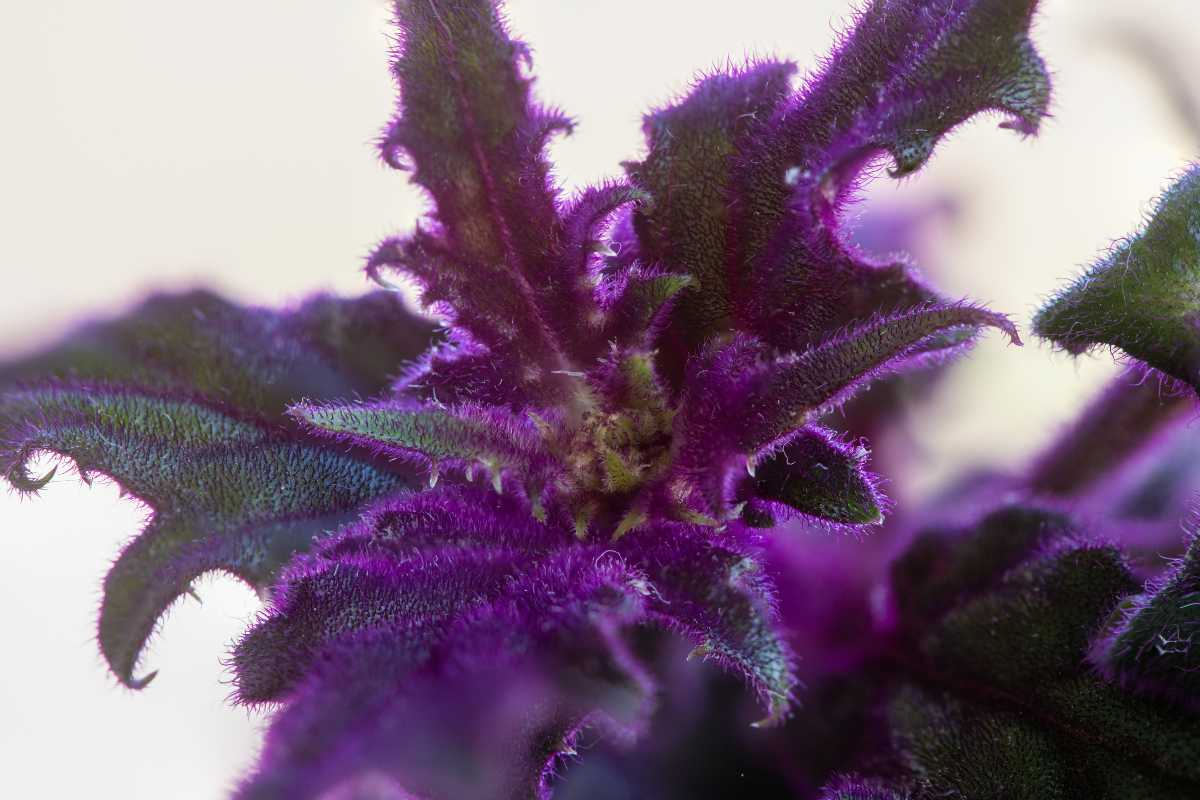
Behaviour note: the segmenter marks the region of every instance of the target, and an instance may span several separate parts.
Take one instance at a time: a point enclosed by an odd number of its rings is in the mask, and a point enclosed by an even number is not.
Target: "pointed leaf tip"
[[[781,515],[785,518],[796,515],[829,525],[855,530],[882,524],[887,503],[878,488],[878,479],[865,468],[869,453],[861,444],[842,442],[830,431],[810,426],[801,431],[781,449],[764,459],[750,487],[751,520],[763,521]]]
[[[1200,164],[1193,166],[1163,195],[1143,230],[1115,248],[1039,311],[1034,320],[1035,333],[1074,355],[1108,344],[1200,392]]]
[[[146,688],[158,675],[159,670],[154,670],[139,678],[130,677],[123,680],[124,684],[129,688],[133,690],[141,690]]]
[[[58,468],[57,465],[52,467],[40,478],[33,478],[29,473],[25,461],[12,466],[6,477],[8,481],[18,492],[27,493],[36,493],[49,484],[56,474]]]
[[[741,447],[752,453],[787,435],[818,416],[836,408],[875,379],[911,367],[945,359],[971,343],[971,334],[986,325],[1002,330],[1015,345],[1021,343],[1015,325],[1003,315],[966,304],[925,305],[888,316],[880,316],[845,331],[804,352],[784,355],[765,367],[754,363],[747,372],[748,394],[736,418],[726,422],[741,429]],[[760,378],[748,377],[757,372]]]

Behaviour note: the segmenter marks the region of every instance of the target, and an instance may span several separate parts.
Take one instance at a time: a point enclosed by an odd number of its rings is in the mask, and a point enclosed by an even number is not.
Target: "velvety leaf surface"
[[[862,11],[856,25],[823,71],[778,112],[770,124],[738,158],[737,196],[746,198],[736,224],[739,231],[738,259],[750,282],[744,316],[754,324],[753,330],[777,346],[794,348],[821,340],[828,332],[873,314],[893,312],[937,299],[903,264],[875,265],[846,246],[840,233],[839,212],[857,188],[863,169],[884,151],[893,158],[895,175],[908,174],[922,166],[945,133],[979,111],[1000,110],[1009,117],[1008,125],[1024,133],[1035,132],[1050,100],[1047,74],[1027,35],[1036,1],[976,0],[970,1],[871,2]]]
[[[420,453],[430,459],[435,470],[440,460],[463,465],[477,464],[493,471],[499,482],[501,469],[516,467],[524,474],[534,473],[537,462],[547,459],[537,428],[529,420],[498,407],[482,407],[474,404],[446,407],[391,401],[383,401],[370,404],[313,406],[304,403],[293,407],[289,413],[320,433],[330,435],[340,441],[376,449],[382,453],[402,457]],[[437,483],[436,471],[431,477],[431,483]]]
[[[1035,332],[1067,351],[1076,355],[1102,345],[1111,346],[1200,391],[1200,188],[1200,167],[1193,166],[1161,197],[1144,229],[1116,247],[1046,305],[1034,319]]]
[[[995,325],[1018,342],[1014,326],[1000,315],[965,306],[918,308],[893,317],[875,319],[802,353],[775,354],[753,338],[742,336],[715,345],[693,363],[678,424],[689,449],[679,460],[686,463],[708,464],[737,455],[754,456],[787,438],[794,431],[835,408],[873,378],[902,368],[906,363],[930,357],[925,344],[949,330],[973,329],[977,325]]]
[[[966,119],[982,111],[999,111],[1007,116],[1006,125],[1026,134],[1035,132],[1049,105],[1049,78],[1028,36],[1037,0],[947,0],[874,1],[862,10],[855,26],[823,71],[778,115],[783,135],[763,144],[762,153],[775,160],[756,167],[754,177],[765,178],[769,167],[791,163],[799,167],[792,192],[775,176],[774,192],[764,196],[771,199],[792,195],[818,217],[835,210],[866,161],[881,150],[892,156],[895,174],[909,174],[924,165],[941,137]],[[781,215],[785,203],[780,201],[773,213]]]
[[[1196,641],[1200,626],[1200,539],[1194,535],[1185,554],[1165,575],[1153,580],[1143,593],[1129,596],[1114,612],[1093,644],[1088,657],[1101,673],[1118,685],[1147,696],[1167,698],[1195,710],[1200,707],[1200,645]]]
[[[977,530],[927,532],[897,563],[893,573],[900,635],[892,658],[902,677],[887,708],[895,759],[906,775],[893,781],[897,792],[910,789],[915,797],[1180,798],[1193,796],[1200,787],[1200,731],[1192,708],[1141,698],[1108,683],[1090,669],[1084,657],[1103,649],[1091,642],[1112,610],[1137,603],[1138,586],[1118,548],[1085,540],[1050,513],[1013,507],[988,516]]]
[[[505,263],[508,269],[528,280],[538,278],[540,264],[527,262],[529,254],[546,250],[557,216],[541,148],[548,126],[568,127],[567,123],[534,109],[520,62],[530,57],[524,47],[508,38],[494,3],[478,0],[433,3],[402,0],[396,4],[396,20],[403,38],[392,67],[401,93],[400,111],[381,144],[386,158],[401,147],[413,163],[415,180],[432,195],[437,205],[437,216],[454,248],[472,261]]]
[[[640,256],[690,273],[697,284],[684,295],[677,322],[667,334],[668,347],[682,351],[703,344],[705,335],[731,329],[753,332],[777,346],[793,349],[818,342],[830,332],[872,314],[897,311],[939,299],[903,264],[874,264],[840,240],[837,213],[856,187],[863,168],[881,151],[892,155],[898,176],[917,169],[948,130],[979,111],[1000,110],[1011,116],[1009,125],[1027,134],[1035,131],[1049,101],[1048,77],[1027,36],[1035,2],[872,3],[862,11],[856,27],[824,70],[795,96],[788,85],[793,65],[771,62],[754,63],[738,71],[704,77],[682,101],[646,115],[647,158],[626,168],[635,184],[646,190],[651,199],[634,216]]]
[[[458,0],[438,3],[398,2],[395,17],[404,38],[392,68],[401,91],[401,109],[382,140],[385,159],[401,147],[413,161],[415,181],[428,190],[436,203],[436,219],[430,229],[409,239],[384,242],[371,265],[400,267],[424,284],[426,303],[449,303],[456,319],[500,356],[511,353],[514,371],[537,364],[565,367],[564,357],[594,350],[595,343],[580,335],[579,318],[596,310],[587,272],[599,229],[613,209],[641,195],[621,186],[587,193],[561,215],[543,151],[550,133],[570,130],[571,124],[562,114],[537,106],[531,99],[527,47],[509,38],[495,5],[487,0]],[[518,312],[503,316],[507,307]]]
[[[103,475],[113,479],[156,512],[148,526],[121,554],[106,579],[99,626],[100,647],[119,678],[133,687],[146,681],[133,675],[139,654],[162,612],[202,573],[221,568],[263,590],[296,550],[306,549],[314,537],[350,519],[358,503],[405,486],[405,478],[358,458],[305,443],[281,431],[197,401],[99,384],[57,383],[0,394],[0,469],[16,487],[36,491],[44,482],[28,475],[26,462],[38,452],[51,452],[71,459],[82,477]]]
[[[778,627],[773,587],[756,558],[729,543],[723,545],[712,542],[708,529],[673,525],[669,535],[652,539],[653,529],[631,534],[629,558],[645,572],[655,590],[648,599],[648,613],[672,630],[684,635],[695,647],[691,656],[708,659],[743,677],[754,690],[767,713],[760,725],[777,724],[788,716],[797,686],[793,656]]]
[[[440,640],[446,626],[459,615],[494,598],[503,587],[504,579],[517,570],[517,556],[512,551],[451,548],[420,550],[404,560],[391,558],[392,553],[343,556],[334,561],[318,560],[302,561],[287,570],[272,604],[272,615],[260,623],[237,645],[232,664],[238,678],[238,698],[243,704],[278,700],[312,669],[314,661],[337,640],[348,640],[368,632],[384,629],[393,640],[410,642],[415,663]]]
[[[108,475],[156,512],[142,534],[128,545],[106,578],[99,627],[100,647],[120,680],[135,687],[149,679],[133,677],[138,656],[161,614],[201,574],[216,569],[231,572],[263,591],[294,552],[308,548],[312,539],[352,518],[356,504],[406,485],[404,474],[378,468],[362,458],[331,452],[286,433],[278,414],[299,396],[323,397],[381,391],[395,372],[427,346],[434,326],[408,311],[396,295],[380,291],[350,300],[318,295],[289,310],[238,307],[210,293],[198,291],[180,296],[154,296],[122,318],[83,326],[56,346],[0,369],[0,468],[18,490],[37,491],[53,476],[28,476],[26,464],[38,452],[49,451],[72,459],[81,476]],[[62,376],[57,382],[44,382],[47,375]]]
[[[525,523],[504,517],[512,502],[483,500],[474,515],[445,514],[465,497],[452,491],[443,505],[428,494],[382,506],[285,572],[267,616],[240,642],[233,658],[242,702],[289,699],[289,707],[274,723],[263,765],[243,791],[247,797],[307,796],[356,775],[379,772],[407,789],[443,797],[544,797],[555,760],[570,752],[577,734],[588,723],[634,732],[644,724],[650,685],[615,637],[620,629],[646,618],[647,579],[619,557],[606,557],[602,547],[571,546],[537,554],[537,541],[524,541],[533,551],[507,550],[504,537],[489,543],[491,527],[519,531]],[[419,524],[422,503],[448,527],[438,544],[422,539],[440,526],[434,518]],[[522,538],[509,533],[507,548]]]
[[[795,515],[814,522],[855,527],[881,523],[886,503],[877,486],[877,478],[865,469],[869,453],[861,444],[841,442],[832,432],[811,426],[801,431],[781,449],[757,465],[746,490],[747,506],[742,516],[749,522],[766,527],[773,526],[776,517],[786,518]]]
[[[1002,330],[1015,345],[1020,343],[1015,327],[1003,316],[968,306],[930,307],[915,309],[890,317],[871,320],[798,355],[781,358],[767,373],[766,380],[752,389],[748,404],[754,412],[749,416],[755,423],[745,434],[751,447],[760,447],[786,432],[790,420],[814,418],[835,408],[873,378],[901,369],[906,362],[928,359],[931,342],[940,340],[944,334],[990,325]]]
[[[730,74],[719,73],[702,78],[683,101],[647,115],[643,123],[649,154],[641,163],[626,165],[633,181],[647,192],[652,201],[635,217],[641,256],[651,263],[661,263],[687,272],[698,284],[687,296],[681,308],[680,334],[691,348],[703,343],[702,335],[736,326],[735,290],[728,265],[736,200],[732,193],[732,162],[753,129],[768,120],[791,92],[790,81],[796,66],[786,63],[765,62],[750,65]]]
[[[52,377],[73,381],[102,380],[145,388],[172,389],[272,418],[297,398],[329,398],[354,394],[371,395],[384,389],[392,376],[427,347],[434,332],[433,324],[407,310],[397,294],[380,291],[349,300],[320,294],[289,310],[239,307],[207,291],[196,291],[182,295],[155,295],[122,317],[83,325],[55,346],[20,360],[0,364],[0,386]]]

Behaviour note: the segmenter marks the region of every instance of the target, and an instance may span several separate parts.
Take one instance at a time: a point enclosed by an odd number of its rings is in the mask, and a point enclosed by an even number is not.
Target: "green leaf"
[[[1014,507],[989,516],[977,533],[967,529],[925,533],[899,563],[892,583],[900,618],[899,636],[892,650],[890,673],[899,677],[887,710],[895,756],[918,797],[1079,798],[1155,800],[1194,797],[1200,789],[1200,730],[1191,711],[1140,698],[1094,675],[1085,660],[1090,638],[1113,608],[1138,586],[1118,549],[1081,540],[1047,514]]]
[[[83,325],[54,346],[23,359],[0,365],[0,388],[15,382],[55,377],[70,381],[101,380],[149,388],[175,390],[271,418],[283,411],[287,404],[303,396],[316,399],[356,394],[373,395],[386,388],[389,378],[429,346],[434,324],[408,311],[397,294],[380,291],[349,300],[318,294],[291,310],[239,307],[205,290],[176,295],[155,295],[121,317]]]
[[[163,611],[201,574],[218,569],[232,573],[262,591],[281,566],[320,535],[352,519],[358,506],[371,498],[403,488],[408,481],[403,474],[384,470],[364,459],[295,440],[292,435],[193,399],[98,384],[48,384],[0,394],[0,472],[21,489],[41,488],[28,474],[27,463],[40,451],[71,458],[82,476],[107,475],[154,510],[154,518],[123,552],[106,579],[99,626],[100,647],[117,677],[131,687],[142,687],[150,678],[134,676],[139,655]]]
[[[771,455],[755,468],[749,491],[751,495],[744,517],[757,524],[772,523],[778,510],[785,518],[790,513],[837,526],[858,527],[881,524],[886,504],[876,485],[878,479],[865,469],[869,454],[862,444],[848,444],[838,440],[832,432],[814,426],[801,431],[779,451]]]
[[[1083,276],[1049,302],[1034,318],[1034,332],[1075,356],[1102,345],[1111,346],[1200,391],[1200,166],[1193,166],[1161,197],[1146,227],[1094,264]]]
[[[1164,697],[1194,709],[1200,709],[1200,536],[1193,536],[1185,555],[1164,575],[1152,581],[1143,592],[1127,597],[1112,614],[1091,648],[1088,659],[1110,680],[1132,691],[1155,697]]]
[[[338,440],[372,449],[384,454],[402,457],[416,453],[425,456],[436,466],[442,461],[464,466],[481,464],[491,470],[497,482],[502,468],[516,468],[527,478],[545,457],[541,434],[531,420],[500,407],[489,407],[466,403],[451,407],[400,400],[385,400],[373,403],[317,405],[303,404],[294,405],[289,413],[316,431]]]

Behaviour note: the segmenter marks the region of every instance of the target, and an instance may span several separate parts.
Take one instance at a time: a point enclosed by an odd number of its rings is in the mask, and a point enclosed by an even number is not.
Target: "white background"
[[[407,226],[424,206],[405,178],[378,165],[369,143],[390,112],[392,91],[387,72],[387,8],[383,0],[104,0],[8,0],[0,5],[0,358],[29,350],[88,314],[113,314],[152,290],[210,285],[242,300],[279,304],[324,287],[351,294],[367,288],[357,267],[374,240]],[[261,720],[224,704],[229,685],[220,658],[257,609],[253,594],[228,579],[200,582],[203,607],[190,599],[174,609],[144,664],[162,671],[148,691],[130,694],[108,677],[92,640],[100,579],[122,542],[136,530],[145,512],[104,484],[87,489],[60,477],[33,503],[0,495],[0,795],[11,797],[213,798],[222,794],[253,759]],[[1151,31],[1181,57],[1200,40],[1200,13],[1192,0],[1144,0],[1138,3],[1046,1],[1036,38],[1056,74],[1055,115],[1037,141],[1022,141],[984,118],[956,133],[917,179],[875,185],[872,201],[891,203],[949,192],[961,196],[966,214],[931,247],[939,284],[949,295],[969,295],[1026,323],[1043,297],[1110,241],[1132,230],[1170,175],[1198,153],[1197,134],[1181,126],[1149,72],[1113,43],[1112,30],[1133,24]],[[851,5],[845,0],[739,0],[735,3],[680,0],[515,0],[508,5],[513,29],[534,47],[541,97],[561,104],[581,122],[577,134],[553,147],[561,178],[569,187],[617,173],[617,161],[639,154],[639,113],[685,89],[695,71],[754,54],[778,54],[808,65],[829,47]],[[1018,351],[991,335],[913,422],[922,444],[919,484],[927,487],[971,463],[1020,464],[1112,369],[1106,356],[1072,363],[1033,341]]]

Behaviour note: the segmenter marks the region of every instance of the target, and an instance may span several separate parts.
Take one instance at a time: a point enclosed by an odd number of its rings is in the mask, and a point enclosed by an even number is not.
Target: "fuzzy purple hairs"
[[[655,632],[741,679],[758,700],[764,728],[793,718],[802,692],[792,634],[804,620],[783,618],[767,553],[775,540],[812,528],[860,534],[882,524],[889,508],[863,442],[834,434],[822,420],[875,379],[946,361],[989,326],[1020,342],[1006,316],[935,292],[903,262],[876,262],[848,242],[840,214],[874,163],[901,177],[921,168],[948,131],[979,112],[997,112],[1020,135],[1035,133],[1049,105],[1049,77],[1029,38],[1035,0],[874,0],[820,70],[796,91],[792,64],[764,61],[700,79],[686,97],[645,117],[646,157],[625,165],[626,178],[562,196],[544,152],[571,120],[533,98],[529,49],[511,37],[491,0],[398,0],[394,71],[401,102],[378,144],[385,163],[408,171],[432,202],[428,217],[374,249],[366,270],[376,282],[408,281],[442,332],[384,291],[353,300],[318,298],[290,311],[236,308],[208,295],[155,299],[124,321],[95,325],[34,360],[5,367],[0,407],[0,469],[18,490],[34,492],[48,481],[27,468],[39,452],[70,458],[82,476],[109,475],[154,511],[106,579],[99,643],[114,672],[131,688],[148,683],[138,657],[162,613],[201,573],[223,569],[253,584],[268,604],[232,652],[236,702],[273,713],[261,760],[237,790],[240,797],[547,798],[588,732],[631,744],[644,739],[661,688],[638,637]],[[1150,589],[1139,586],[1118,547],[1096,541],[1066,517],[1033,503],[1004,506],[968,524],[926,530],[896,562],[843,677],[872,682],[864,697],[880,732],[871,758],[840,763],[826,797],[1183,797],[1200,783],[1194,721],[1168,702],[1187,694],[1192,556]],[[1039,316],[1037,330],[1074,352],[1105,341],[1196,387],[1190,283],[1197,204],[1188,178],[1169,194],[1144,236],[1119,255],[1136,270],[1101,268]],[[1168,631],[1173,649],[1148,664],[1140,656]],[[1071,463],[1028,491],[1071,480]]]

